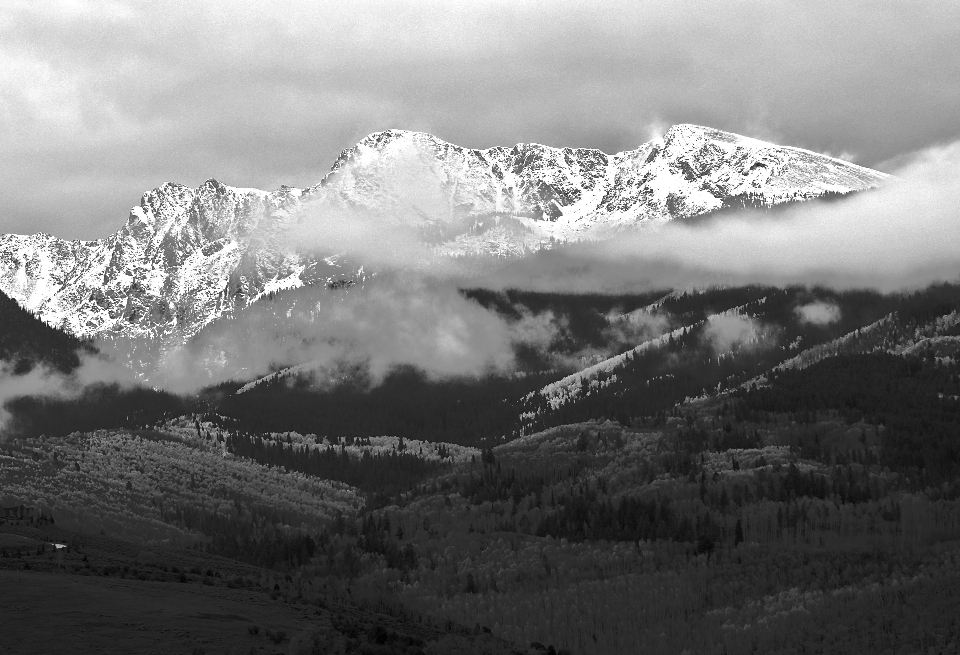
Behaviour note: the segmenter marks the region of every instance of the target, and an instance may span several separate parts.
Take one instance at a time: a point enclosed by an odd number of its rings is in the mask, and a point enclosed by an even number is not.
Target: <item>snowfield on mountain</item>
[[[307,189],[284,187],[272,192],[230,187],[211,179],[195,189],[169,182],[145,194],[116,234],[96,241],[68,241],[49,235],[0,235],[0,289],[43,320],[78,336],[154,337],[169,342],[182,342],[216,319],[231,314],[271,292],[321,282],[352,279],[363,269],[344,265],[335,246],[326,248],[322,229],[307,244],[290,229],[332,215],[367,223],[373,230],[410,229],[439,255],[521,255],[553,240],[601,239],[639,224],[696,216],[740,203],[769,205],[879,187],[889,175],[826,156],[695,125],[678,125],[634,150],[608,155],[598,150],[525,144],[481,150],[458,147],[425,133],[391,130],[373,134],[343,152],[320,183]]]

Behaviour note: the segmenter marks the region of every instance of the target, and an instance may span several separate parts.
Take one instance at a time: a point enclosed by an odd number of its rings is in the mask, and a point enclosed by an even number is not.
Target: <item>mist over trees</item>
[[[76,338],[60,330],[48,325],[23,308],[15,301],[0,290],[0,361],[7,362],[13,375],[22,375],[29,372],[36,366],[45,366],[61,373],[68,373],[80,366],[80,355],[97,352],[90,343]]]
[[[103,538],[174,544],[211,563],[149,574],[176,584],[231,584],[295,602],[357,604],[449,634],[507,640],[531,653],[547,650],[595,655],[644,649],[656,652],[786,652],[818,644],[848,652],[906,644],[950,649],[960,565],[960,422],[960,286],[939,285],[906,295],[804,288],[739,287],[620,298],[464,290],[509,322],[548,313],[556,326],[546,352],[531,352],[518,373],[444,379],[410,367],[396,367],[379,383],[360,374],[332,387],[306,375],[277,376],[238,394],[241,380],[205,389],[192,398],[122,386],[91,386],[68,398],[21,396],[6,400],[10,431],[0,446],[0,469],[8,498],[37,504],[62,529],[104,531]],[[76,570],[108,576],[126,573],[107,562]],[[339,622],[343,644],[363,641],[363,631]],[[243,576],[215,575],[224,561],[248,568]],[[631,333],[648,345],[618,351]],[[24,566],[23,558],[0,558],[0,566]]]

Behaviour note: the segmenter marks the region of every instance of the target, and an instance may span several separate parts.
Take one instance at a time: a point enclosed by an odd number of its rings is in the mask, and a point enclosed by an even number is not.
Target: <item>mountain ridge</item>
[[[211,178],[195,189],[171,181],[145,193],[117,232],[103,239],[66,241],[50,235],[0,235],[0,289],[48,322],[78,336],[152,337],[181,343],[218,317],[230,315],[269,292],[356,275],[321,244],[311,252],[290,236],[290,229],[316,217],[344,215],[351,221],[366,221],[371,229],[412,229],[440,255],[521,255],[547,242],[602,238],[640,224],[701,215],[720,208],[737,197],[768,205],[878,187],[889,175],[802,149],[777,145],[710,128],[681,123],[639,148],[611,155],[590,148],[560,148],[528,143],[477,150],[454,145],[427,133],[398,130],[375,132],[341,153],[321,182],[305,189],[283,186],[273,191],[228,186]]]

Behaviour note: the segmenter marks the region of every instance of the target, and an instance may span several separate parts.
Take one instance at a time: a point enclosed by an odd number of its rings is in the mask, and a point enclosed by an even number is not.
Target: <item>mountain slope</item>
[[[48,235],[0,235],[0,289],[45,320],[75,335],[149,336],[179,343],[215,319],[229,314],[271,291],[356,275],[339,263],[334,249],[324,250],[322,229],[309,252],[289,231],[291,227],[331,216],[345,216],[348,223],[413,229],[442,254],[522,254],[551,239],[602,238],[615,230],[647,222],[694,216],[745,200],[766,205],[875,187],[888,175],[818,154],[693,125],[677,125],[662,137],[631,151],[610,155],[591,149],[554,148],[532,143],[478,150],[452,145],[428,134],[396,130],[374,133],[343,153],[320,183],[306,190],[283,187],[273,192],[229,187],[211,179],[196,189],[169,183],[145,194],[116,234],[98,241],[67,241]]]
[[[607,228],[630,226],[645,221],[694,216],[721,208],[740,198],[767,205],[876,187],[889,177],[885,174],[801,149],[776,145],[722,131],[691,125],[676,125],[664,137],[612,156],[598,150],[562,148],[531,144],[475,150],[449,144],[429,134],[394,130],[373,134],[342,154],[329,175],[308,193],[327,207],[350,208],[415,226],[438,237],[444,252],[464,254],[479,250],[519,253],[552,237],[562,240],[603,236]]]
[[[84,352],[91,354],[95,351],[91,346],[72,336],[47,325],[25,310],[6,294],[0,291],[0,374],[8,367],[15,375],[26,373],[38,364],[66,374],[80,365],[80,354]]]
[[[286,188],[270,193],[252,189],[237,189],[209,180],[196,189],[168,183],[144,195],[139,206],[133,208],[125,225],[115,234],[99,241],[64,241],[48,235],[0,235],[0,288],[46,321],[76,335],[172,336],[182,338],[191,335],[215,318],[229,313],[259,295],[325,278],[317,269],[337,268],[335,263],[309,258],[293,249],[285,235],[293,220],[301,190]]]

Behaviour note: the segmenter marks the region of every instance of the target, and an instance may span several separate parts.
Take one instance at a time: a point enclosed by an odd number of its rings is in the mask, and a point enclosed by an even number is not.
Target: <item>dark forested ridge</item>
[[[840,192],[834,191],[829,191],[813,197],[809,197],[799,194],[787,201],[776,204],[771,204],[763,199],[762,195],[745,194],[724,198],[720,208],[706,213],[674,219],[682,224],[696,226],[732,217],[768,220],[777,218],[794,210],[801,205],[807,209],[811,206],[836,203],[872,191],[868,190]]]
[[[308,378],[278,378],[238,395],[239,382],[208,389],[192,400],[154,394],[127,402],[100,388],[71,408],[30,397],[17,400],[38,421],[26,436],[0,443],[4,492],[89,535],[135,535],[153,544],[175,544],[209,564],[162,568],[138,563],[133,575],[106,559],[68,560],[76,575],[150,576],[151,584],[232,586],[315,611],[347,606],[391,617],[362,622],[342,616],[312,636],[317,652],[638,653],[958,652],[960,617],[960,286],[939,285],[905,295],[806,288],[741,287],[622,298],[569,297],[465,291],[509,320],[545,310],[566,318],[555,347],[568,354],[611,346],[610,329],[638,308],[651,345],[541,393],[573,369],[439,381],[411,368],[393,370],[379,386],[358,378],[335,389],[317,390]],[[0,559],[0,567],[53,566],[53,560],[21,554]],[[60,425],[93,426],[104,416],[126,429],[68,434]]]
[[[345,384],[330,390],[314,390],[307,380],[301,382],[282,379],[258,386],[242,394],[226,396],[215,409],[251,432],[290,431],[337,437],[356,437],[388,435],[469,445],[481,443],[514,423],[517,415],[516,399],[549,381],[545,375],[510,376],[496,375],[479,378],[432,380],[419,371],[409,368],[397,368],[378,385]]]
[[[2,430],[13,436],[57,436],[108,428],[137,428],[151,425],[166,418],[179,415],[194,409],[196,404],[190,399],[160,390],[138,386],[128,386],[112,383],[94,383],[82,388],[74,395],[40,395],[16,396],[6,401],[3,407],[11,417]]]
[[[521,319],[524,315],[549,313],[562,319],[562,326],[555,338],[547,347],[551,352],[573,352],[588,347],[611,348],[616,349],[625,345],[621,342],[612,342],[609,334],[611,314],[626,314],[650,305],[668,294],[670,290],[655,290],[641,294],[626,294],[616,295],[589,293],[579,294],[544,293],[510,289],[496,291],[480,288],[468,288],[460,291],[465,297],[495,311],[507,320],[514,321]]]
[[[820,413],[831,411],[838,413],[848,425],[863,421],[883,428],[879,462],[895,470],[923,472],[927,484],[947,483],[960,477],[960,367],[954,362],[936,361],[932,353],[925,357],[892,355],[885,353],[843,355],[825,360],[805,369],[780,371],[771,377],[770,385],[738,391],[736,410],[747,420],[756,420],[766,413],[802,412],[801,421],[809,422]]]
[[[442,462],[428,461],[413,452],[404,452],[403,441],[399,442],[399,450],[381,454],[372,454],[368,451],[358,458],[347,453],[345,449],[328,446],[324,448],[308,449],[286,442],[243,433],[236,433],[227,437],[226,445],[231,453],[271,466],[282,466],[291,471],[298,471],[312,476],[339,481],[372,493],[389,495],[405,491],[428,476],[444,469]],[[352,445],[353,437],[343,441]]]
[[[594,386],[566,392],[562,400],[536,395],[524,402],[524,410],[530,414],[523,428],[526,433],[603,416],[614,417],[625,425],[635,418],[660,415],[687,398],[708,395],[720,389],[732,388],[795,356],[842,337],[851,337],[844,347],[856,351],[892,347],[910,337],[923,326],[960,308],[960,285],[938,285],[915,293],[886,295],[863,291],[835,292],[823,289],[746,287],[672,296],[663,302],[660,309],[671,316],[671,325],[688,325],[684,332],[641,354],[633,355],[616,367],[581,380],[579,387],[594,382]],[[725,313],[741,318],[750,335],[746,340],[719,347],[709,320],[711,314],[735,307],[737,311]],[[796,308],[815,302],[828,304],[837,309],[836,320],[820,322],[805,321]],[[890,321],[861,334],[859,330],[887,317]]]
[[[47,324],[19,306],[17,302],[0,292],[0,366],[6,364],[12,391],[16,391],[18,377],[26,375],[38,367],[44,367],[44,375],[51,372],[60,375],[64,388],[57,390],[54,377],[50,385],[51,394],[4,397],[2,409],[10,416],[0,427],[7,435],[30,436],[46,435],[53,436],[101,428],[142,425],[187,410],[188,403],[176,395],[142,387],[126,387],[116,384],[95,383],[81,389],[70,376],[81,364],[82,356],[100,356],[92,342],[81,340]]]
[[[829,289],[750,287],[712,289],[686,293],[604,297],[469,290],[463,293],[502,314],[508,320],[518,320],[522,312],[550,311],[564,318],[566,329],[558,333],[558,342],[549,345],[551,352],[572,352],[606,343],[612,356],[638,344],[610,343],[611,313],[632,311],[658,301],[648,315],[656,328],[637,337],[650,339],[672,329],[687,327],[661,345],[630,358],[611,372],[601,372],[580,384],[597,383],[559,403],[535,392],[571,371],[539,370],[536,365],[520,375],[434,380],[409,367],[395,369],[376,387],[359,378],[332,389],[317,390],[307,378],[278,378],[242,394],[224,396],[215,409],[251,433],[294,430],[306,434],[358,437],[383,434],[477,446],[550,427],[602,417],[615,418],[625,425],[638,418],[659,416],[686,399],[733,387],[811,348],[851,334],[892,314],[892,323],[872,333],[867,348],[876,348],[880,332],[891,343],[960,305],[960,286],[938,285],[916,293],[885,295],[867,291],[836,292]],[[735,342],[719,353],[709,318],[725,313],[744,318],[755,334],[746,342]],[[834,320],[819,323],[802,319],[796,308],[811,303],[826,303],[838,310]],[[547,361],[543,353],[528,353],[518,359],[530,365]]]
[[[97,352],[90,343],[78,339],[62,331],[48,325],[26,310],[4,293],[0,291],[0,362],[7,362],[12,368],[11,372],[16,375],[25,374],[40,364],[61,373],[67,373],[77,368],[80,364],[80,354],[92,354]]]

